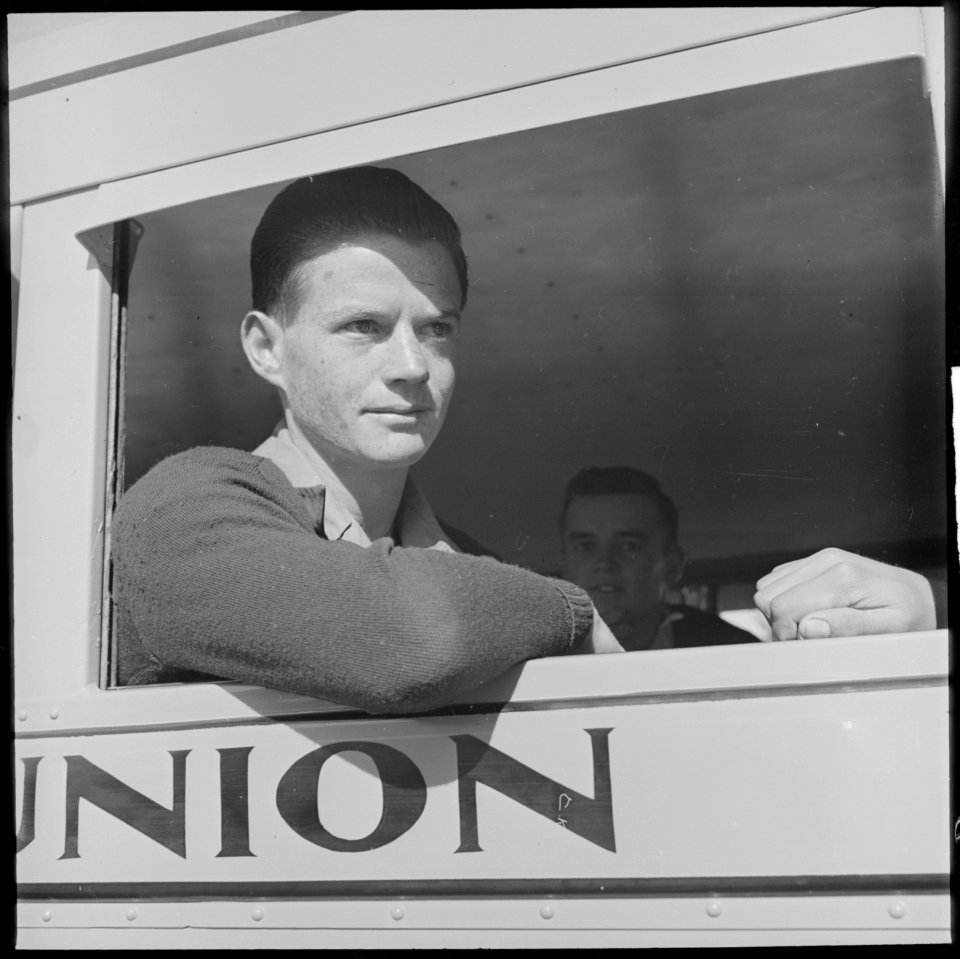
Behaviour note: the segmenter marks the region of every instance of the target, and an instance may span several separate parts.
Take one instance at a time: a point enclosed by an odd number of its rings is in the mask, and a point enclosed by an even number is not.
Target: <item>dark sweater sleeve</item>
[[[157,675],[173,670],[200,673],[313,696],[375,712],[410,712],[439,707],[526,659],[572,651],[585,638],[593,621],[590,598],[575,586],[488,558],[436,550],[397,547],[391,539],[379,539],[366,549],[347,542],[330,542],[315,534],[305,506],[276,468],[245,453],[209,448],[169,458],[141,479],[123,498],[113,523],[114,598]]]

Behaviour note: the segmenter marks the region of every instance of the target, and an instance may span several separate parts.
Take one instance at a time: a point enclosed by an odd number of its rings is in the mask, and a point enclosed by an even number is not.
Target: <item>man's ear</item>
[[[282,357],[283,326],[275,319],[264,312],[253,310],[246,314],[241,324],[241,342],[248,361],[255,372],[264,379],[278,388],[284,388],[284,381]]]
[[[664,580],[669,588],[674,588],[679,585],[683,577],[686,559],[685,553],[678,545],[674,544],[667,549],[665,553],[665,557]]]

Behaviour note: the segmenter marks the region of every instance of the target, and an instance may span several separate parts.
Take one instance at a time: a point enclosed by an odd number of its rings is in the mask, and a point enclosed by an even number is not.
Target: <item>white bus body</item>
[[[11,225],[16,351],[13,433],[17,939],[20,948],[199,948],[715,946],[943,942],[951,937],[947,631],[808,643],[761,644],[529,662],[472,699],[424,717],[374,717],[297,696],[228,682],[118,689],[109,682],[106,566],[119,434],[117,299],[112,283],[114,224],[303,175],[741,87],[906,58],[921,58],[943,171],[943,14],[936,8],[814,8],[310,12],[115,13],[10,46]]]

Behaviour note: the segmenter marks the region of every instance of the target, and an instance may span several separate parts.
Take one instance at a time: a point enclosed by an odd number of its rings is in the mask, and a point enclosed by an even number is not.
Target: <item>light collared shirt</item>
[[[371,546],[371,542],[365,531],[349,512],[327,489],[316,467],[300,448],[287,426],[281,421],[272,435],[253,451],[253,455],[268,459],[275,464],[306,500],[317,523],[322,523],[323,534],[330,541],[342,540],[363,547]],[[399,507],[395,527],[399,532],[398,543],[403,546],[460,552],[458,548],[443,532],[423,493],[408,474]]]

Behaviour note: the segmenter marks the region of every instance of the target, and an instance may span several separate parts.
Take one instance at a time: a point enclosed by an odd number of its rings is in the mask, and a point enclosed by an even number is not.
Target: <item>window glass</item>
[[[778,560],[832,544],[929,570],[945,562],[946,507],[943,215],[929,102],[923,95],[922,60],[909,58],[670,102],[382,161],[405,172],[446,206],[462,226],[472,286],[460,345],[457,395],[443,433],[415,472],[437,513],[511,562],[553,574],[559,561],[558,514],[565,480],[586,465],[631,465],[657,475],[680,509],[680,538],[690,557],[685,596],[697,605],[748,606],[752,582]],[[281,416],[274,392],[249,370],[239,344],[238,325],[249,305],[248,242],[261,212],[283,183],[146,214],[130,283],[124,396],[123,485],[128,486],[165,455],[203,443],[254,449]]]

